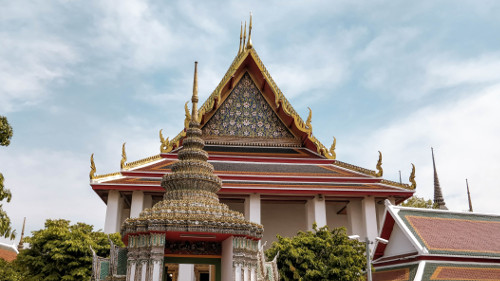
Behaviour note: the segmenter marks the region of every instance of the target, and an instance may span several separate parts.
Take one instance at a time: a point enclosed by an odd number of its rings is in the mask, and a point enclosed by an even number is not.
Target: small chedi
[[[204,144],[198,120],[197,63],[195,65],[191,119],[188,126],[182,148],[178,153],[178,161],[172,167],[172,173],[163,176],[161,185],[165,190],[164,199],[150,208],[143,210],[137,218],[128,218],[122,226],[122,235],[127,249],[120,249],[112,245],[109,259],[97,257],[94,253],[93,274],[92,280],[138,280],[142,281],[183,280],[178,274],[178,268],[183,264],[199,264],[199,270],[208,269],[208,280],[278,280],[276,261],[266,263],[263,251],[259,244],[263,231],[262,225],[247,221],[241,213],[230,210],[228,206],[220,202],[217,194],[223,182],[214,172],[213,166],[208,161],[208,153],[203,150]]]

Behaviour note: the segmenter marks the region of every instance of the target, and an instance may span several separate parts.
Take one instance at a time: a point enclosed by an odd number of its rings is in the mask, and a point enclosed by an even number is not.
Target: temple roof
[[[455,258],[459,257],[464,258],[472,257],[477,258],[493,258],[499,261],[500,255],[500,215],[481,214],[466,212],[456,212],[440,210],[402,207],[389,205],[386,212],[383,226],[379,237],[390,240],[396,228],[400,229],[408,239],[407,244],[412,245],[415,249],[415,255],[436,256]],[[381,258],[390,258],[385,255],[386,245],[378,242],[375,248],[374,260]]]
[[[207,145],[205,149],[209,154],[209,162],[214,166],[215,174],[221,178],[223,183],[222,188],[218,193],[246,193],[250,192],[296,194],[333,194],[345,196],[350,195],[362,196],[367,195],[394,196],[398,202],[412,195],[413,191],[406,185],[387,181],[372,175],[371,171],[343,163],[336,160],[326,159],[304,148],[260,147]],[[177,160],[177,151],[172,151],[151,162],[128,169],[123,169],[119,175],[95,179],[91,185],[97,192],[111,189],[124,190],[141,190],[155,192],[163,192],[160,183],[163,175],[171,173],[171,167]]]
[[[376,171],[363,168],[336,160],[335,143],[328,149],[313,135],[311,109],[306,122],[301,118],[278,87],[260,59],[252,45],[248,44],[240,49],[220,83],[195,114],[202,131],[202,138],[207,145],[205,149],[209,154],[209,161],[215,168],[215,172],[223,181],[221,192],[237,191],[242,192],[261,190],[265,192],[302,192],[319,193],[328,192],[341,194],[352,191],[360,196],[378,194],[382,196],[394,196],[399,203],[412,195],[416,184],[412,185],[383,180],[380,156]],[[185,105],[186,116],[183,130],[173,139],[165,139],[160,130],[160,154],[127,164],[124,150],[121,172],[95,177],[95,168],[92,164],[91,185],[95,191],[111,189],[128,190],[138,189],[154,191],[160,191],[160,177],[170,172],[170,167],[176,160],[178,150],[182,148],[189,122],[193,117]],[[261,189],[262,185],[266,185],[268,189]]]

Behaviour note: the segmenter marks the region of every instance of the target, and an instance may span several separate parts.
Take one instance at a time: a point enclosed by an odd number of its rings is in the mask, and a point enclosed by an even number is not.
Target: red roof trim
[[[387,210],[385,213],[385,218],[381,232],[380,237],[384,239],[389,240],[393,230],[395,222],[395,220],[391,213]],[[377,247],[375,248],[374,255],[373,259],[375,260],[382,257],[384,254],[387,244],[379,243],[377,243]]]

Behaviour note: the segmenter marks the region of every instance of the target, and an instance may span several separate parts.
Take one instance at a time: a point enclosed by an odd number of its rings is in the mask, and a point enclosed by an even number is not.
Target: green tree
[[[17,265],[15,261],[11,262],[8,262],[0,258],[0,280],[5,281],[18,281],[22,280],[21,277],[21,273],[18,269]]]
[[[11,240],[15,238],[15,232],[12,228],[12,225],[10,219],[7,214],[3,209],[3,202],[5,199],[7,203],[11,201],[12,195],[9,189],[4,188],[4,176],[0,172],[0,237],[10,238]],[[13,132],[12,128],[8,122],[6,117],[0,115],[0,146],[8,146],[10,143],[10,139],[12,138]]]
[[[281,278],[286,281],[291,280],[301,280],[305,281],[314,280],[364,280],[363,272],[366,265],[365,248],[365,244],[353,239],[349,239],[346,233],[346,229],[342,227],[330,230],[327,226],[318,229],[315,223],[312,231],[305,232],[301,231],[293,238],[284,237],[277,235],[278,241],[272,243],[272,247],[265,252],[269,260],[279,253],[277,262]]]
[[[422,208],[433,209],[437,209],[437,204],[434,204],[432,200],[427,200],[422,197],[420,197],[413,195],[415,196],[413,196],[401,203],[401,206],[407,207]]]
[[[89,245],[93,248],[99,256],[108,256],[110,247],[108,236],[101,231],[93,231],[93,226],[82,223],[77,223],[70,226],[70,221],[61,219],[57,220],[52,220],[48,219],[45,224],[45,228],[37,231],[32,232],[32,237],[26,237],[25,241],[30,244],[30,248],[21,251],[17,257],[16,263],[17,263],[24,276],[22,280],[31,281],[88,280],[91,274],[92,260],[92,255]],[[123,246],[119,234],[110,234],[110,238],[117,246]]]

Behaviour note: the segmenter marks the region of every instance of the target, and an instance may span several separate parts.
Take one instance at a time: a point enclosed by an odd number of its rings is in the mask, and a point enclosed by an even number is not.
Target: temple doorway
[[[221,281],[221,258],[210,258],[188,257],[168,257],[166,256],[164,260],[164,275],[163,281]]]

